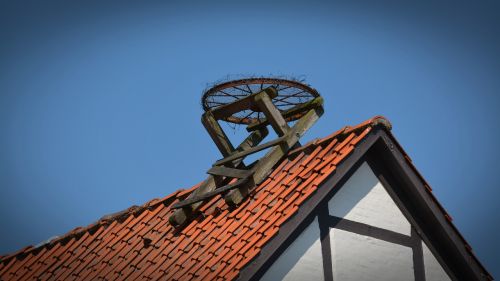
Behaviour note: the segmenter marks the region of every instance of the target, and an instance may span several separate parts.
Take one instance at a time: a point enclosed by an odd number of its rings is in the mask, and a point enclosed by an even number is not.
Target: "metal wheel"
[[[257,93],[268,87],[273,87],[277,90],[278,94],[272,101],[275,106],[282,112],[286,111],[290,109],[319,97],[319,93],[314,89],[302,83],[296,81],[276,78],[249,78],[247,79],[234,80],[216,85],[205,92],[202,98],[202,105],[204,110],[208,111],[217,107],[228,104],[252,94]],[[222,120],[232,123],[239,124],[249,124],[260,121],[265,117],[262,112],[252,110],[248,109],[234,114]],[[303,115],[297,114],[286,121],[293,121],[299,119]]]

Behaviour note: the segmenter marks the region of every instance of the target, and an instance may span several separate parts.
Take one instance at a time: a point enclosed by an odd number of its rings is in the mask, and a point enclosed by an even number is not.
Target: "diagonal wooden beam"
[[[287,136],[286,141],[279,145],[274,147],[263,157],[259,161],[252,169],[254,172],[252,176],[251,182],[253,186],[257,185],[263,181],[268,175],[272,171],[272,167],[276,164],[286,155],[290,148],[294,146],[303,135],[319,118],[323,113],[323,109],[321,106],[309,110],[304,116],[300,118],[292,128]],[[229,192],[225,195],[225,201],[231,205],[239,205],[249,193],[249,185],[245,185],[240,188],[234,189]]]
[[[202,115],[201,121],[203,125],[207,131],[221,153],[224,157],[228,156],[235,150],[229,139],[213,115],[212,112],[208,111]]]
[[[282,112],[282,115],[285,120],[287,120],[292,117],[296,115],[301,114],[313,108],[318,107],[323,105],[323,99],[322,97],[318,97],[306,103],[298,105],[294,107]],[[250,124],[247,126],[246,130],[250,132],[266,126],[270,124],[267,118],[261,121]]]
[[[223,159],[219,160],[214,163],[214,166],[224,165],[228,163],[237,159],[241,159],[249,155],[260,151],[273,146],[278,145],[283,142],[286,141],[286,136],[284,136],[279,138],[260,145],[238,152],[236,152]]]
[[[286,135],[290,128],[278,109],[272,102],[270,96],[261,92],[255,97],[255,101],[257,105],[265,115],[267,119],[279,137]]]

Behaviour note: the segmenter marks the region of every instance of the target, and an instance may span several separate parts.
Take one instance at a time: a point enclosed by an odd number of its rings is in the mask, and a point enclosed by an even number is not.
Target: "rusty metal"
[[[228,104],[245,97],[259,92],[268,87],[274,87],[279,94],[271,100],[278,109],[282,113],[301,104],[306,103],[321,95],[313,88],[307,85],[297,81],[289,80],[278,78],[246,78],[222,83],[214,86],[206,91],[202,97],[202,104],[204,111],[209,111],[212,109]],[[238,124],[248,124],[257,123],[263,120],[266,116],[256,107],[254,107],[234,114],[223,119],[223,121]],[[286,122],[294,121],[299,119],[305,114],[305,110],[302,114],[293,115],[286,118]]]

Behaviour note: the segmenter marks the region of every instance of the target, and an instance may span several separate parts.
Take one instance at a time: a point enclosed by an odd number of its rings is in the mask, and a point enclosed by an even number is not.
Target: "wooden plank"
[[[294,116],[295,115],[302,113],[314,108],[319,107],[323,105],[323,99],[322,97],[318,97],[308,102],[294,107],[282,112],[281,114],[285,120]],[[260,122],[253,123],[248,125],[246,129],[246,130],[250,132],[264,127],[270,124],[267,118],[265,119],[264,119]]]
[[[226,134],[225,133],[213,115],[210,111],[209,111],[202,115],[202,120],[201,118],[202,123],[221,153],[224,157],[228,156],[235,150]]]
[[[238,180],[235,182],[216,189],[212,191],[201,194],[176,203],[171,207],[175,209],[186,207],[195,203],[207,200],[217,195],[238,187],[248,181],[248,178],[245,178]]]
[[[229,104],[223,105],[215,108],[211,110],[215,118],[218,120],[226,118],[236,113],[246,109],[250,109],[254,103],[255,97],[260,94],[263,94],[270,97],[271,99],[277,96],[277,91],[274,87],[269,87],[258,93],[252,94],[241,99],[235,101]]]
[[[233,161],[237,159],[240,159],[246,157],[246,156],[260,151],[270,147],[278,145],[283,142],[288,138],[284,136],[268,142],[239,152],[236,152],[225,158],[217,161],[214,164],[214,166],[218,166],[226,164]]]
[[[216,176],[221,176],[235,178],[245,178],[251,175],[252,171],[250,170],[238,169],[222,166],[214,166],[206,173]]]
[[[290,129],[287,123],[276,106],[272,103],[271,99],[268,95],[264,94],[260,94],[255,97],[255,101],[264,114],[271,125],[276,132],[279,137],[284,136]]]

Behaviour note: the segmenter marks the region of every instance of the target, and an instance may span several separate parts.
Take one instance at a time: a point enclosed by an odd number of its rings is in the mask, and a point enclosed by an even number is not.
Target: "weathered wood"
[[[172,225],[177,226],[184,225],[196,210],[200,207],[203,202],[197,202],[178,209],[174,212],[169,219],[169,221]],[[251,133],[236,149],[236,151],[242,151],[254,146],[258,145],[268,134],[267,128],[262,128],[258,130]],[[200,196],[205,193],[215,190],[217,185],[214,177],[210,175],[200,186],[189,195],[187,199]],[[232,162],[233,167],[239,167],[243,164],[241,159],[237,159]]]
[[[251,175],[253,173],[250,170],[238,169],[222,166],[214,166],[206,173],[216,176],[221,176],[235,178],[245,178]]]
[[[256,185],[263,181],[272,170],[272,167],[285,156],[288,151],[319,118],[323,113],[323,107],[318,107],[309,110],[304,116],[300,118],[287,135],[286,141],[270,150],[264,157],[259,160],[257,164],[253,168],[254,172],[252,176],[252,182]],[[228,204],[237,205],[241,203],[248,193],[247,187],[244,187],[232,190],[225,195],[225,200]]]
[[[251,133],[236,149],[236,151],[242,151],[247,150],[252,147],[257,146],[269,133],[268,129],[265,127],[261,127],[263,128],[258,128],[260,129]]]
[[[282,115],[285,120],[294,116],[298,114],[300,114],[309,110],[313,108],[319,107],[323,105],[323,99],[322,97],[318,97],[304,104],[300,104],[294,107],[282,112]],[[261,121],[250,124],[247,126],[246,130],[250,132],[265,127],[270,124],[266,117],[265,119],[261,120]]]
[[[290,128],[278,109],[272,102],[270,97],[263,92],[255,97],[255,101],[258,106],[262,111],[273,128],[279,137],[286,135]]]
[[[176,203],[171,207],[175,209],[186,207],[195,203],[201,202],[211,198],[217,195],[238,187],[248,181],[248,178],[243,178],[231,184],[226,185],[222,187],[220,187],[212,191],[207,192],[187,199]]]
[[[176,210],[174,212],[169,218],[169,222],[174,226],[182,225],[191,217],[193,212],[201,205],[201,203],[197,203],[190,206],[185,206],[184,208]],[[186,200],[193,197],[196,197],[202,194],[215,189],[216,185],[214,176],[209,176],[205,181],[200,184],[200,186],[191,193]]]
[[[268,87],[261,92],[249,95],[241,99],[235,101],[229,104],[223,105],[218,107],[211,110],[215,118],[219,120],[226,118],[230,116],[235,113],[239,112],[246,109],[250,109],[253,106],[255,97],[261,93],[265,93],[265,95],[270,97],[271,99],[277,96],[277,90],[272,87]]]
[[[290,131],[289,138],[287,138],[286,143],[279,147],[288,149],[292,147],[304,134],[319,118],[323,113],[323,109],[324,108],[320,107],[309,110],[301,119],[300,118]],[[270,151],[265,157],[270,156],[268,157],[275,160],[267,162],[265,161],[260,161],[255,168],[256,170],[253,177],[256,184],[260,183],[267,175],[276,162],[280,160],[282,153],[280,149],[275,149],[276,152]]]
[[[236,152],[225,158],[217,161],[214,164],[214,166],[219,166],[234,161],[234,160],[243,158],[248,155],[255,153],[270,147],[278,145],[286,140],[286,136],[284,136],[268,142],[239,152]]]
[[[228,156],[235,150],[229,139],[213,115],[210,111],[209,111],[202,115],[202,120],[201,118],[202,123],[223,156],[226,157]]]
[[[261,92],[244,98],[228,105],[222,106],[204,114],[201,121],[225,158],[216,162],[217,166],[224,164],[234,167],[242,165],[244,156],[251,154],[269,147],[274,146],[252,169],[253,175],[243,178],[232,184],[217,188],[217,182],[222,178],[218,175],[209,177],[181,203],[175,205],[179,208],[168,220],[174,225],[183,225],[201,205],[203,201],[216,195],[226,192],[225,200],[231,204],[239,204],[247,194],[250,187],[259,183],[266,177],[273,167],[299,139],[303,134],[319,117],[322,113],[322,106],[311,109],[290,129],[284,118],[271,101],[277,94],[276,89],[269,87]],[[218,123],[216,119],[222,119],[242,110],[247,109],[255,110],[255,103],[258,109],[262,110],[280,138],[262,145],[256,145],[269,134],[265,127],[259,127],[235,150],[227,137]]]

